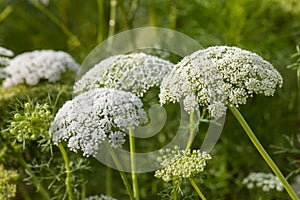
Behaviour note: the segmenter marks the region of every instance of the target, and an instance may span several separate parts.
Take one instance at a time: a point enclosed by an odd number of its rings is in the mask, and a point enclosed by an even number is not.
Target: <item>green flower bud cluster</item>
[[[53,121],[54,117],[50,111],[50,107],[47,103],[43,104],[36,103],[32,101],[22,104],[20,109],[14,114],[13,118],[10,122],[8,129],[10,133],[14,137],[16,142],[22,142],[24,146],[26,140],[34,141],[40,139],[38,138],[44,137],[49,135],[48,131],[51,123]]]
[[[160,178],[167,182],[177,180],[200,176],[203,171],[207,161],[211,159],[211,157],[208,153],[197,150],[189,150],[191,149],[184,150],[180,150],[178,146],[175,146],[174,149],[164,149],[160,150],[161,156],[157,158],[157,160],[163,168],[156,171],[155,173],[155,177]]]
[[[18,179],[19,176],[17,172],[12,170],[5,170],[3,166],[3,165],[0,164],[0,199],[4,199],[8,200],[10,199],[14,199],[16,192],[16,186],[14,183],[15,180]]]

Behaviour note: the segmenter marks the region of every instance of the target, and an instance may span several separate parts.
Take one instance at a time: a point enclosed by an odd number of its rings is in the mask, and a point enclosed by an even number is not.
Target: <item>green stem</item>
[[[130,185],[125,173],[122,170],[121,164],[120,163],[114,151],[111,147],[109,143],[107,142],[105,142],[106,147],[108,150],[113,160],[114,161],[117,168],[122,179],[123,183],[124,184],[128,194],[130,198],[130,200],[134,200],[133,193]]]
[[[129,137],[130,149],[131,167],[132,182],[133,186],[133,193],[135,200],[139,200],[139,192],[138,187],[137,174],[135,172],[136,167],[135,154],[135,141],[133,133],[133,129],[130,125],[129,130]]]
[[[189,137],[186,149],[189,149],[191,146],[193,141],[194,129],[194,115],[193,111],[190,111],[189,122],[189,131],[190,129],[189,133]]]
[[[81,196],[81,200],[85,200],[86,198],[86,183],[83,183],[82,185]]]
[[[299,200],[299,199],[296,194],[293,190],[292,188],[274,162],[263,147],[251,129],[242,115],[235,106],[231,105],[229,105],[229,108],[241,125],[256,148],[269,166],[275,174],[279,179],[290,196],[293,200]]]
[[[131,3],[131,5],[127,16],[127,20],[128,28],[131,29],[133,28],[133,23],[136,12],[138,6],[139,0],[132,0]]]
[[[172,29],[176,29],[177,15],[177,11],[176,2],[173,0],[170,1],[171,5],[170,9],[169,22],[169,28]]]
[[[27,165],[25,161],[21,155],[19,155],[16,151],[16,155],[18,160],[22,166],[29,175],[31,178],[33,183],[37,189],[37,190],[43,198],[44,199],[50,200],[50,197],[48,193],[41,183],[39,181],[32,171],[31,170]]]
[[[104,4],[104,0],[97,0],[98,10],[98,26],[97,39],[97,43],[99,43],[103,41],[105,37],[105,21]]]
[[[106,195],[107,195],[111,196],[112,194],[112,169],[108,167],[106,169],[106,177],[105,175],[106,179]]]
[[[149,3],[149,7],[148,8],[150,16],[150,20],[151,26],[155,27],[159,26],[158,18],[156,12],[156,11],[153,5],[151,4],[153,3]]]
[[[7,6],[0,14],[0,23],[6,19],[12,12],[13,10],[13,6]]]
[[[60,143],[59,142],[58,146],[60,150],[63,157],[65,163],[66,173],[66,178],[65,182],[67,190],[69,200],[72,200],[73,198],[71,183],[71,174],[70,165],[69,161],[68,156],[62,144]]]
[[[110,37],[114,35],[115,26],[116,20],[116,11],[117,1],[115,0],[110,0],[110,12],[109,27],[109,34],[108,36]]]
[[[43,13],[55,24],[60,28],[63,33],[69,37],[75,44],[79,46],[81,43],[78,39],[76,35],[73,34],[63,22],[62,22],[54,15],[49,11],[42,5],[37,1],[33,0],[29,1],[39,10]]]
[[[177,194],[175,181],[173,181],[173,187],[174,185],[173,194],[173,200],[177,200]]]
[[[194,188],[199,196],[202,200],[206,200],[205,196],[203,194],[200,189],[197,185],[195,181],[191,178],[189,178],[189,180],[191,184]]]

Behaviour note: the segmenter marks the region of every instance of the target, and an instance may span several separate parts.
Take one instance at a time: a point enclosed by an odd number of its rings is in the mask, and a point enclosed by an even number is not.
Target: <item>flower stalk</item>
[[[122,169],[121,165],[114,151],[111,146],[108,142],[105,142],[105,145],[108,150],[110,154],[110,155],[115,163],[115,164],[122,179],[124,185],[130,198],[130,200],[134,200],[134,198],[132,190],[128,180],[125,173],[122,170]]]
[[[135,141],[133,133],[133,127],[131,126],[129,126],[129,137],[130,149],[131,167],[131,172],[133,188],[133,193],[135,200],[139,200],[139,194],[138,185],[137,174],[135,172],[136,167],[135,154]]]
[[[73,199],[73,196],[71,184],[71,175],[70,164],[67,153],[66,152],[62,144],[60,143],[59,142],[58,146],[61,153],[63,157],[65,163],[66,173],[66,178],[65,183],[67,190],[68,195],[68,199],[71,200]]]
[[[259,141],[250,127],[242,115],[236,107],[232,105],[229,105],[229,108],[239,122],[256,148],[274,173],[279,179],[290,196],[293,200],[299,200],[299,199],[294,191],[281,172],[277,166],[268,154]]]
[[[200,189],[197,185],[195,181],[191,178],[189,178],[189,181],[194,188],[198,195],[202,200],[206,200],[205,196],[203,194]]]
[[[191,146],[194,138],[193,139],[194,127],[194,112],[192,111],[190,111],[189,122],[189,129],[190,129],[188,142],[187,144],[186,151],[188,148],[189,150]]]

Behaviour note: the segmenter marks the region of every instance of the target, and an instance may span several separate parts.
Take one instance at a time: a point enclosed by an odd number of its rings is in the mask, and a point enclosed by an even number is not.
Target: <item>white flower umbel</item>
[[[90,196],[85,198],[85,200],[118,200],[114,198],[106,195],[102,195],[102,193],[99,197],[99,195]]]
[[[173,64],[163,59],[153,56],[142,53],[132,53],[134,54],[112,56],[104,60],[97,64],[92,68],[79,80],[75,83],[74,90],[75,93],[78,93],[95,88],[99,88],[103,87],[119,89],[133,92],[136,96],[142,97],[146,91],[150,88],[155,86],[159,86],[163,78],[172,70]]]
[[[4,70],[3,66],[4,67],[7,67],[5,66],[9,65],[11,58],[14,54],[11,50],[5,48],[0,46],[0,79],[6,78],[8,75]]]
[[[3,82],[3,87],[10,87],[14,85],[19,84],[24,82],[29,85],[37,85],[40,79],[45,79],[51,82],[55,82],[60,79],[60,75],[68,69],[75,72],[79,69],[79,66],[69,54],[65,52],[60,51],[46,50],[35,50],[37,51],[27,52],[19,55],[12,59],[10,63],[4,70],[9,76]]]
[[[0,46],[0,54],[1,56],[10,57],[14,56],[14,53],[10,50]]]
[[[251,189],[255,187],[261,188],[262,190],[266,192],[272,190],[283,191],[283,189],[284,189],[282,184],[278,178],[279,177],[277,177],[271,173],[255,172],[251,172],[247,177],[243,179],[242,183],[247,186],[248,189]]]
[[[267,96],[273,95],[277,86],[282,87],[282,77],[271,64],[256,54],[236,47],[220,46],[216,46],[200,50],[186,57],[174,67],[171,73],[163,79],[161,86],[160,100],[162,104],[169,102],[177,102],[182,98],[185,110],[189,112],[194,110],[199,106],[206,106],[212,117],[219,117],[226,113],[226,103],[237,106],[246,103],[248,97],[252,97],[253,94],[263,94]]]
[[[83,93],[77,96],[72,100],[66,102],[56,115],[54,120],[50,128],[50,133],[55,144],[57,144],[62,141],[67,141],[70,149],[74,151],[81,150],[85,156],[96,156],[99,144],[100,144],[105,140],[107,140],[113,148],[120,147],[125,141],[125,133],[130,125],[134,127],[147,122],[147,117],[145,112],[142,107],[143,105],[140,99],[132,93],[119,90],[104,88],[98,88]]]
[[[180,150],[178,146],[173,149],[168,149],[160,151],[161,156],[157,159],[160,164],[163,168],[156,171],[155,173],[155,177],[160,178],[167,182],[171,181],[184,179],[191,178],[198,176],[203,172],[206,165],[207,160],[211,160],[211,156],[205,152],[200,152],[200,150],[189,150],[191,149],[184,150]]]

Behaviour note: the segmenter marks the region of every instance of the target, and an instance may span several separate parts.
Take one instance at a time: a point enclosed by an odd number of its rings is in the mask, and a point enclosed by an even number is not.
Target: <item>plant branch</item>
[[[120,163],[114,151],[111,147],[109,143],[105,141],[104,144],[105,142],[106,147],[108,150],[118,170],[124,184],[128,194],[130,198],[130,200],[134,200],[134,199],[131,187],[125,173],[122,170],[121,164]]]
[[[130,149],[131,167],[131,171],[133,187],[133,193],[135,200],[139,200],[139,194],[138,185],[137,176],[135,172],[136,167],[135,154],[135,141],[133,133],[133,129],[130,125],[129,130],[129,137]]]
[[[66,178],[65,182],[67,190],[69,200],[72,200],[73,198],[71,183],[71,174],[70,165],[69,161],[68,156],[62,144],[60,143],[59,142],[58,146],[63,157],[65,163],[66,173]]]
[[[189,178],[189,181],[196,191],[199,196],[202,200],[206,200],[205,196],[203,194],[200,189],[197,185],[195,181],[191,178]]]
[[[50,197],[48,193],[41,183],[40,183],[38,179],[27,165],[25,161],[22,156],[18,153],[16,151],[16,154],[17,158],[21,165],[25,170],[31,178],[33,183],[37,189],[37,190],[43,198],[43,199],[50,200]]]
[[[41,12],[45,14],[53,23],[59,27],[64,34],[68,36],[69,40],[73,42],[76,46],[80,46],[82,44],[77,37],[77,36],[72,33],[69,28],[54,15],[42,5],[38,2],[34,0],[29,1]]]
[[[275,174],[279,179],[288,193],[293,200],[299,200],[299,199],[295,193],[292,188],[274,162],[263,147],[259,141],[256,137],[254,133],[242,115],[235,106],[231,105],[229,105],[229,108],[241,125],[256,148],[269,166]]]

